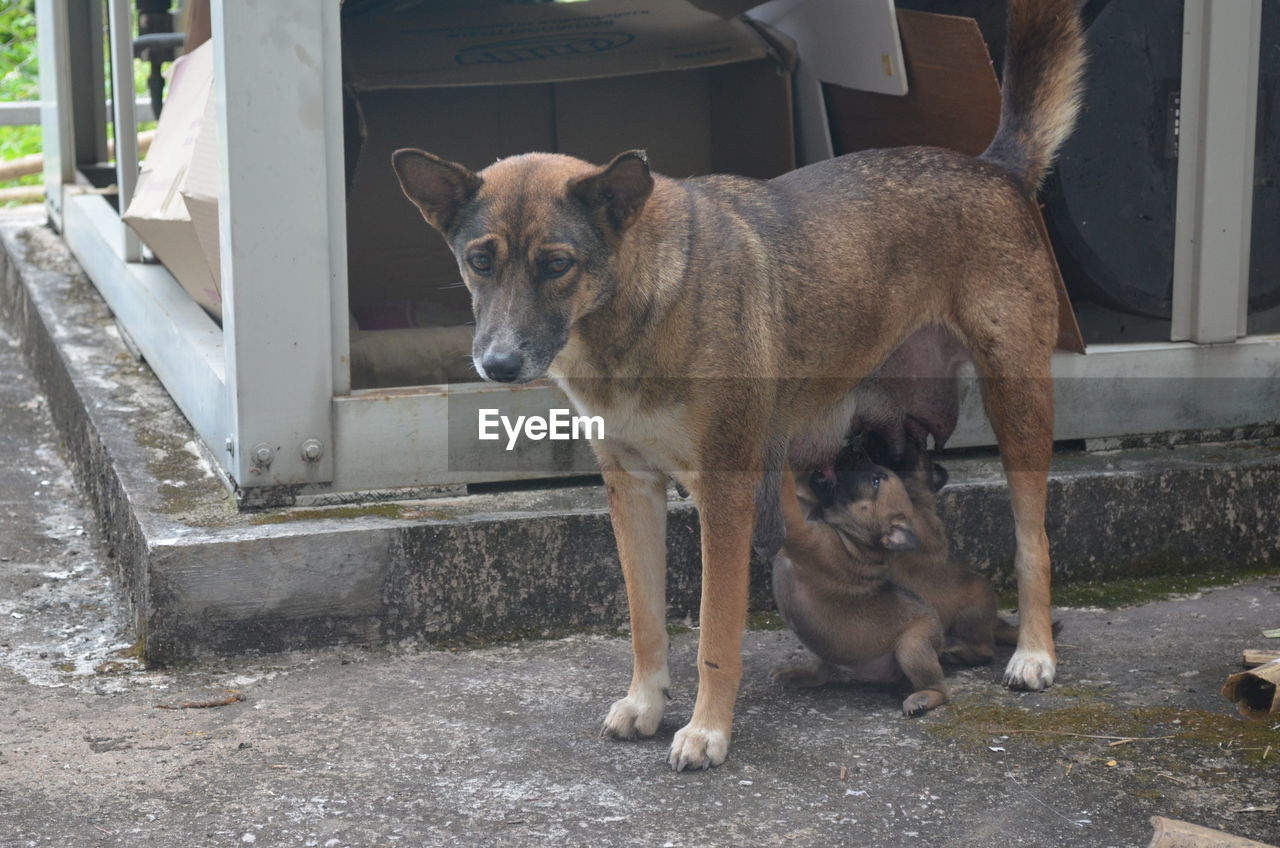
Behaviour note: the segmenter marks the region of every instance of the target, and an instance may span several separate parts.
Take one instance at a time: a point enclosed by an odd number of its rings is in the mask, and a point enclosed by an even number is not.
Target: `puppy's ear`
[[[949,474],[945,468],[937,463],[932,463],[930,477],[930,482],[934,492],[940,491],[949,481]]]
[[[900,458],[895,456],[889,443],[879,434],[875,432],[868,431],[861,436],[860,443],[869,461],[886,467],[897,468],[894,461]]]
[[[417,207],[429,224],[443,233],[451,226],[459,209],[476,195],[483,183],[482,179],[462,166],[417,149],[407,148],[396,150],[392,155],[392,164],[404,193]]]
[[[810,489],[822,507],[829,508],[835,504],[837,477],[833,468],[828,467],[816,470],[809,477],[809,485]]]
[[[882,543],[885,548],[891,551],[905,551],[918,549],[920,545],[919,539],[909,527],[899,524],[894,524],[882,538]]]
[[[635,221],[652,191],[654,183],[644,151],[633,150],[619,154],[607,165],[581,177],[575,178],[568,183],[569,194],[604,218],[604,222],[615,234],[620,234]]]

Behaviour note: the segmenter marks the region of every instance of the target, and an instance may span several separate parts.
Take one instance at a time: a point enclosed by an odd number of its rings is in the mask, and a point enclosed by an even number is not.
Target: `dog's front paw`
[[[668,762],[671,767],[678,772],[688,769],[705,769],[722,764],[726,758],[729,745],[729,735],[726,731],[697,727],[690,723],[676,733],[669,753]]]
[[[630,739],[638,737],[650,737],[655,733],[665,712],[666,700],[665,690],[659,690],[656,695],[631,694],[614,702],[604,722],[601,735],[619,739]]]
[[[1039,691],[1050,687],[1054,682],[1056,667],[1055,659],[1046,651],[1017,649],[1011,658],[1004,673],[1004,684],[1012,689],[1018,690]]]

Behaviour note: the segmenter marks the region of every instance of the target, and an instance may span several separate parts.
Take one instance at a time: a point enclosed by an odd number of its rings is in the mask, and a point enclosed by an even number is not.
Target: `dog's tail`
[[[1076,0],[1008,0],[1007,43],[1003,65],[1002,112],[997,133],[982,157],[998,164],[1013,173],[1031,194],[1037,190],[1062,144],[1072,131],[1081,102],[1085,49],[1083,31]]]
[[[994,640],[996,644],[1007,646],[1015,646],[1018,641],[1019,626],[1013,624],[1002,617],[998,617],[994,630]],[[1056,638],[1062,629],[1062,620],[1055,620],[1052,624],[1052,634]]]

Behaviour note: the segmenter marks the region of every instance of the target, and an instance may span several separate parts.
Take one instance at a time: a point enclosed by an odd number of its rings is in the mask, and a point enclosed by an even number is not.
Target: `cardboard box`
[[[214,97],[210,96],[199,126],[186,173],[181,184],[180,191],[219,298],[219,308],[221,285],[219,227],[218,213],[219,175],[217,156],[217,126]]]
[[[214,131],[209,109],[213,86],[213,55],[211,42],[207,42],[175,62],[164,109],[157,127],[155,140],[142,164],[135,193],[123,219],[139,236],[196,302],[219,318],[221,311],[220,287],[210,269],[182,193],[193,154],[202,135]]]
[[[685,0],[593,0],[579,3],[533,4],[474,3],[445,9],[401,4],[367,15],[348,15],[344,23],[344,64],[349,139],[359,139],[348,151],[348,243],[350,294],[353,306],[429,293],[446,302],[467,303],[465,289],[440,290],[460,279],[456,264],[443,239],[428,231],[417,211],[404,199],[389,163],[395,148],[419,147],[478,170],[500,157],[532,151],[557,151],[602,163],[626,148],[646,148],[656,171],[675,177],[721,172],[768,178],[794,168],[790,75],[794,58],[786,39],[775,39],[736,15],[754,3],[713,2],[718,11],[706,11]]]

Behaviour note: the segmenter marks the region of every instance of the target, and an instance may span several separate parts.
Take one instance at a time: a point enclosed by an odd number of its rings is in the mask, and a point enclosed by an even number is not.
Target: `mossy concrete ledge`
[[[108,311],[56,235],[35,221],[0,224],[0,312],[22,342],[85,489],[95,506],[148,662],[163,664],[246,650],[270,651],[341,642],[465,644],[507,637],[626,625],[625,597],[603,494],[598,486],[479,494],[409,502],[241,513],[210,469],[210,459],[149,369],[129,354]],[[1280,565],[1280,439],[1095,453],[1061,450],[1055,459],[1048,524],[1058,580],[1086,580],[1157,573],[1250,572]],[[997,464],[987,456],[944,459],[953,477],[941,504],[959,554],[1003,584],[1009,583],[1014,542],[1007,495]],[[672,495],[668,536],[670,615],[679,620],[697,611],[698,537],[694,509]],[[769,607],[767,568],[754,564],[753,606]]]

